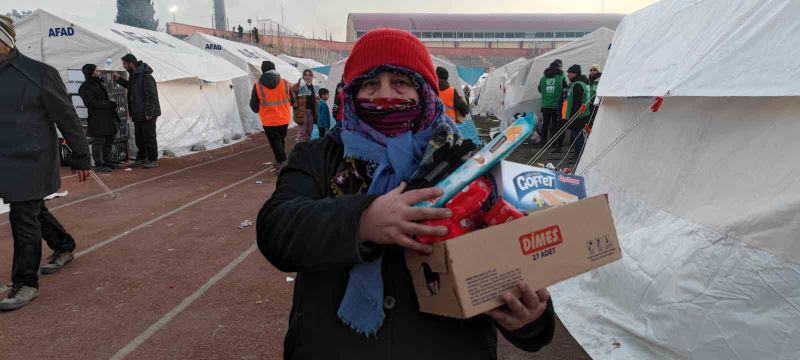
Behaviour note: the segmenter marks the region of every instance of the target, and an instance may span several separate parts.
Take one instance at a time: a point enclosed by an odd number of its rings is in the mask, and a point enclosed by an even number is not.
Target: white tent
[[[281,59],[257,47],[216,37],[201,33],[195,33],[184,40],[188,43],[222,58],[246,72],[249,76],[238,78],[233,80],[239,112],[245,130],[249,132],[258,132],[263,130],[258,114],[252,112],[249,102],[253,86],[262,74],[261,65],[262,61],[272,61],[280,75],[291,83],[295,82],[301,75],[300,70]]]
[[[473,109],[476,109],[479,98],[485,86],[488,75],[487,73],[483,73],[480,77],[476,83],[472,88],[471,99],[471,105]]]
[[[504,105],[504,100],[506,83],[511,76],[518,71],[527,67],[531,61],[524,58],[519,58],[511,62],[495,69],[489,73],[485,82],[481,87],[476,110],[477,113],[495,116],[499,116],[503,113]]]
[[[551,288],[559,318],[594,359],[798,359],[800,353],[800,191],[798,149],[800,90],[798,60],[800,56],[800,2],[793,0],[663,0],[625,18],[619,26],[598,92],[604,99],[577,173],[596,163],[585,173],[590,194],[609,193],[623,253],[623,260]],[[667,95],[657,113],[646,111],[654,96]],[[629,130],[614,148],[609,147]]]
[[[541,118],[541,96],[538,90],[539,81],[545,69],[556,59],[561,59],[563,63],[563,68],[566,74],[567,68],[574,64],[580,65],[584,74],[588,76],[590,67],[594,64],[604,65],[608,57],[609,48],[615,32],[604,27],[568,44],[535,58],[527,68],[518,69],[516,73],[510,75],[506,85],[505,99],[504,104],[508,111],[504,117],[508,117],[508,112],[531,111],[535,111],[538,118]]]
[[[450,83],[459,94],[463,95],[463,91],[462,86],[458,86],[464,83],[459,76],[456,65],[446,60],[430,55],[435,66],[440,66],[448,70]],[[331,65],[328,76],[327,88],[333,91],[341,80],[347,59],[347,57]]]
[[[187,153],[190,148],[197,145],[213,148],[242,135],[243,131],[235,97],[231,87],[231,80],[247,75],[228,62],[206,53],[167,34],[113,23],[102,23],[69,15],[57,15],[41,10],[37,10],[17,23],[17,45],[21,52],[35,59],[44,61],[58,70],[71,92],[78,92],[71,85],[84,80],[80,70],[87,63],[96,64],[103,70],[122,71],[121,57],[130,52],[153,68],[153,75],[158,84],[159,98],[162,114],[157,123],[157,133],[160,150],[169,150],[177,154]]]
[[[301,72],[307,69],[314,69],[326,65],[309,58],[295,57],[285,54],[281,54],[277,56],[287,63],[293,66]],[[321,85],[327,83],[328,76],[313,70],[315,77]]]

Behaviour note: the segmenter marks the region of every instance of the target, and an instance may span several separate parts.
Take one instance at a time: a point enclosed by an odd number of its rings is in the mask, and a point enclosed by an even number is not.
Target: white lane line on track
[[[116,193],[138,185],[144,184],[150,182],[169,176],[173,175],[192,169],[217,162],[223,160],[259,149],[266,147],[266,145],[262,145],[254,148],[208,161],[171,172],[120,187],[111,190]],[[107,193],[104,192],[77,200],[57,206],[49,209],[51,212],[62,208],[80,203],[100,197],[107,196]],[[8,220],[0,223],[1,226],[8,224]]]
[[[196,199],[157,217],[143,223],[127,230],[108,239],[98,243],[84,250],[75,253],[75,258],[81,257],[100,248],[116,241],[132,233],[179,212],[185,209],[236,186],[240,185],[251,180],[256,177],[260,176],[269,171],[271,169],[265,169],[254,174],[248,177]]]
[[[256,244],[253,244],[235,259],[224,267],[223,269],[212,277],[203,285],[190,295],[184,299],[174,308],[153,324],[110,358],[112,360],[119,360],[124,358],[135,350],[168,323],[203,295],[214,285],[234,269],[250,255],[256,250]]]

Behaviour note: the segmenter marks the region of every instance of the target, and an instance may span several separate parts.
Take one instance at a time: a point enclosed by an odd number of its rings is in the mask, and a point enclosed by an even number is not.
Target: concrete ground
[[[78,242],[77,259],[58,273],[41,278],[41,297],[19,311],[0,314],[0,359],[235,359],[280,359],[294,284],[286,280],[291,274],[282,273],[270,265],[255,248],[255,226],[239,227],[246,220],[254,221],[258,211],[274,189],[276,178],[270,163],[273,158],[262,134],[246,141],[221,149],[160,161],[160,167],[148,170],[116,171],[99,177],[120,196],[114,201],[93,181],[81,184],[69,172],[64,171],[63,190],[69,190],[69,196],[49,201],[48,206]],[[589,359],[587,355],[559,323],[554,342],[538,354],[521,353],[502,340],[498,353],[500,359]],[[0,215],[0,272],[0,284],[10,281],[12,242],[8,215]],[[44,246],[44,257],[51,252]]]

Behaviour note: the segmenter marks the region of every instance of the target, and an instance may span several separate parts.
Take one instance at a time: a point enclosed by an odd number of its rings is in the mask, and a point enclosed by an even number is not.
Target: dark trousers
[[[137,161],[158,161],[158,149],[156,133],[156,119],[148,121],[139,121],[134,123],[135,131],[135,142],[138,150]]]
[[[575,143],[575,151],[576,156],[580,156],[585,144],[586,139],[583,132],[583,128],[573,129],[571,127],[571,138]]]
[[[91,148],[95,166],[101,166],[109,163],[114,160],[112,157],[112,146],[114,142],[114,134],[109,136],[99,137],[92,137],[92,146]]]
[[[326,134],[326,132],[327,128],[319,127],[318,128],[319,134],[319,138],[323,138]]]
[[[285,149],[285,140],[287,133],[288,125],[281,125],[279,126],[264,126],[263,128],[275,158],[276,165],[281,164],[287,160]]]
[[[38,288],[38,272],[42,254],[42,246],[41,241],[43,237],[52,251],[72,252],[76,246],[74,239],[68,234],[60,223],[48,210],[45,206],[44,200],[31,200],[33,201],[11,202],[9,216],[13,239],[13,245],[14,249],[12,271],[12,283]]]
[[[559,128],[558,117],[559,117],[556,109],[542,109],[542,113],[543,117],[542,122],[542,139],[543,143],[546,143],[550,137],[550,131],[556,132]]]

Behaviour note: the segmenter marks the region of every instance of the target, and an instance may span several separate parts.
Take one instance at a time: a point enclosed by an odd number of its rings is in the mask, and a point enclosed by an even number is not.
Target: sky
[[[334,40],[344,41],[346,36],[347,13],[382,12],[392,13],[407,12],[442,13],[598,13],[602,12],[627,14],[652,4],[658,0],[471,0],[445,1],[417,0],[391,1],[343,0],[283,0],[283,21],[281,10],[281,0],[225,0],[228,20],[231,26],[242,24],[246,29],[248,17],[254,20],[268,18],[282,23],[289,29],[308,37],[324,38],[326,32],[331,33]],[[53,0],[0,0],[0,13],[4,14],[14,8],[21,10],[33,10],[40,8],[108,21],[113,21],[116,15],[116,0],[83,0],[75,1]],[[168,10],[172,6],[178,7],[175,17],[177,22],[207,27],[211,27],[212,0],[154,0],[156,15],[162,28],[172,17]]]

